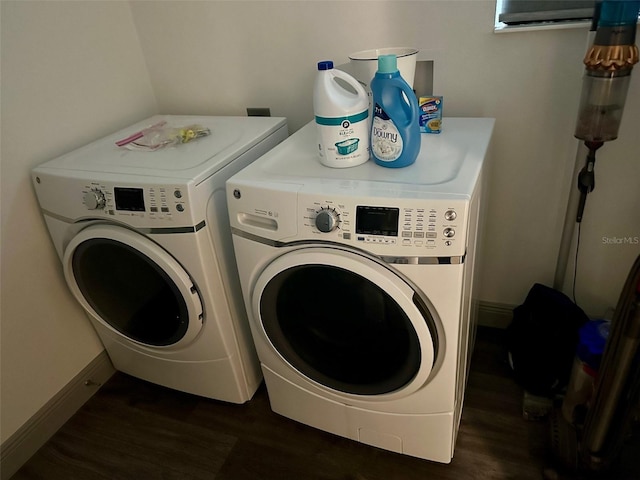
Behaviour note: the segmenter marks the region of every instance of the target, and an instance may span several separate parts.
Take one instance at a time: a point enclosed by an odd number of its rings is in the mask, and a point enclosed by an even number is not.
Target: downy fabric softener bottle
[[[371,83],[373,102],[373,117],[370,136],[371,154],[376,164],[386,167],[394,168],[405,167],[414,163],[419,153],[421,142],[419,123],[419,106],[415,94],[411,88],[401,76],[397,67],[397,59],[395,55],[380,55],[378,59],[378,69]]]

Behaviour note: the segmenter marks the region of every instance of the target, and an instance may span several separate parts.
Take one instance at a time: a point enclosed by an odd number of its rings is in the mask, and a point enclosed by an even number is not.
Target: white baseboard
[[[0,446],[0,478],[9,479],[41,447],[47,442],[50,438],[115,372],[107,353],[103,351],[72,380],[20,428]]]
[[[512,321],[514,305],[512,305],[482,301],[478,301],[478,325],[483,326],[497,328],[506,328]]]

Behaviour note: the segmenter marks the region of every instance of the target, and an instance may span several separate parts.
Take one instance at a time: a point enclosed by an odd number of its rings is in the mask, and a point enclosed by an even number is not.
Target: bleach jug
[[[419,153],[421,142],[419,123],[419,105],[414,92],[400,75],[397,65],[397,59],[395,55],[380,55],[378,59],[378,69],[371,83],[371,87],[373,99],[373,117],[370,136],[371,154],[376,164],[386,167],[396,168],[405,167],[414,163]]]
[[[318,73],[315,81],[313,97],[313,105],[318,137],[318,154],[321,163],[326,166],[336,168],[352,167],[366,162],[369,158],[369,125],[368,120],[369,110],[367,93],[358,81],[348,74],[340,70],[334,69],[332,61],[320,61],[318,65]],[[353,88],[354,91],[347,90],[335,80],[340,79]]]

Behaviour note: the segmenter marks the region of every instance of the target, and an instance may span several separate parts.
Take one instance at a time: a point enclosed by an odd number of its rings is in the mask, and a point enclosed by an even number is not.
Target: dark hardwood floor
[[[14,476],[15,480],[38,479],[54,480],[59,479],[214,479],[218,480],[269,479],[349,480],[504,479],[580,478],[554,474],[550,443],[551,434],[548,421],[530,422],[522,417],[522,390],[512,379],[505,359],[501,330],[480,328],[472,363],[464,409],[454,457],[449,465],[436,463],[381,450],[308,427],[275,414],[270,409],[265,387],[261,386],[253,399],[244,405],[233,405],[194,396],[161,387],[118,373],[59,430]],[[606,478],[639,479],[640,470],[626,467]]]

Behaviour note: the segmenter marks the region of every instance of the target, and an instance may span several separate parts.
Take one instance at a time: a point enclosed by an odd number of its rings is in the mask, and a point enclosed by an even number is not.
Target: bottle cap
[[[391,73],[398,71],[397,64],[397,59],[396,55],[392,54],[388,54],[386,55],[380,55],[378,58],[378,72],[386,74]]]
[[[333,61],[329,60],[325,60],[327,61],[322,61],[318,62],[317,67],[318,70],[320,71],[333,69],[334,65],[333,66]]]
[[[579,359],[590,367],[596,371],[599,367],[609,334],[610,322],[602,319],[592,320],[585,323],[579,330],[579,340],[576,353]]]

